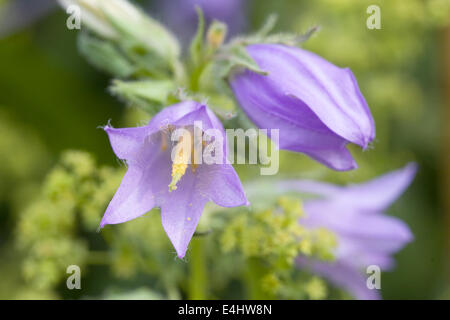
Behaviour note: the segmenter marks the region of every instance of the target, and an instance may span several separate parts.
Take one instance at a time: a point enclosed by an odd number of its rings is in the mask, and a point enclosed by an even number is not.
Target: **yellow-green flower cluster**
[[[19,217],[16,242],[18,247],[24,254],[23,271],[24,277],[35,288],[41,290],[49,289],[57,284],[66,274],[66,270],[69,265],[77,265],[81,267],[86,263],[89,257],[89,245],[86,239],[78,236],[80,232],[91,232],[96,230],[103,210],[120,180],[121,172],[106,168],[97,169],[95,162],[89,154],[82,152],[70,151],[63,154],[60,162],[48,175],[43,185],[38,199],[23,211]]]

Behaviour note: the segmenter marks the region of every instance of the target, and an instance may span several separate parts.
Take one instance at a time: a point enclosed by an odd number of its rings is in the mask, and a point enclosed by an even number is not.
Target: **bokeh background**
[[[122,238],[108,241],[115,233],[95,232],[108,199],[121,179],[120,172],[106,182],[101,179],[112,168],[123,167],[114,156],[104,132],[98,128],[111,120],[115,126],[133,126],[145,119],[145,115],[126,107],[108,93],[109,77],[91,67],[77,51],[77,32],[66,29],[66,15],[53,1],[35,0],[0,0],[0,299],[39,298],[135,298],[186,297],[173,289],[169,280],[162,295],[156,277],[180,279],[181,288],[189,287],[185,272],[189,267],[186,262],[175,261],[173,253],[163,251],[169,247],[157,218],[145,224],[128,223],[117,228]],[[242,0],[233,14],[221,17],[232,25],[232,32],[251,31],[262,25],[268,14],[277,13],[280,20],[275,30],[303,32],[317,24],[322,28],[304,46],[340,66],[348,66],[353,70],[375,118],[378,135],[370,151],[353,150],[360,168],[354,172],[336,173],[300,155],[281,153],[281,175],[314,178],[338,183],[361,182],[414,161],[419,164],[419,173],[412,186],[388,212],[403,219],[411,228],[416,239],[396,256],[397,265],[395,271],[383,274],[383,297],[387,299],[449,299],[450,292],[450,127],[446,121],[450,121],[450,14],[447,0],[370,0],[255,0]],[[68,183],[67,170],[80,171],[81,179],[90,179],[92,191],[103,187],[104,193],[80,203],[49,206],[41,200],[43,192],[61,192]],[[168,8],[167,1],[138,1],[152,16],[171,26],[185,44],[197,21],[187,8]],[[83,260],[83,291],[71,292],[65,286],[65,267],[70,258]],[[366,8],[372,4],[380,5],[382,30],[366,29]],[[231,284],[226,288],[227,294],[211,296],[243,298]],[[242,179],[250,179],[255,170],[238,167]],[[79,211],[87,218],[80,222],[77,217],[67,217],[70,213]],[[89,153],[71,152],[66,150],[81,150]],[[181,17],[185,27],[179,28]]]

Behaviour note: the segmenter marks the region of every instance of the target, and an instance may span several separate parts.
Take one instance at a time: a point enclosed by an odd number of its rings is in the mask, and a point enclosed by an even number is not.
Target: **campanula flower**
[[[299,48],[275,44],[256,44],[247,47],[247,51],[259,66],[267,75],[260,74],[247,70],[235,73],[230,78],[230,85],[240,105],[250,119],[259,127],[265,129],[280,129],[280,148],[303,153],[335,170],[341,171],[354,169],[358,166],[345,146],[349,143],[354,143],[365,149],[375,136],[374,120],[366,102],[350,69],[341,69],[315,54]]]
[[[337,238],[337,247],[335,253],[335,261],[331,262],[316,261],[305,257],[299,257],[298,261],[300,266],[308,269],[328,279],[337,286],[345,289],[357,299],[375,299],[379,298],[378,290],[369,290],[366,284],[367,278],[366,270],[370,265],[377,265],[382,271],[389,270],[394,266],[392,255],[414,239],[408,226],[399,219],[382,214],[405,190],[411,183],[416,173],[416,164],[410,164],[402,169],[387,174],[367,183],[343,187],[310,181],[285,181],[280,184],[280,189],[299,192],[313,195],[318,197],[304,202],[306,217],[301,219],[300,224],[310,228],[324,228],[333,232]]]
[[[194,139],[190,137],[181,136],[179,142],[174,144],[170,134],[181,128],[191,132],[194,125],[201,123],[202,129],[201,133],[214,129],[225,137],[224,130],[219,120],[208,107],[196,102],[190,101],[180,103],[166,108],[153,117],[147,126],[131,128],[115,129],[109,126],[105,127],[112,147],[118,158],[125,160],[128,168],[120,186],[109,205],[99,226],[121,223],[137,218],[155,207],[161,208],[161,218],[163,227],[176,250],[178,257],[183,258],[199,221],[205,204],[210,200],[222,207],[234,207],[248,204],[239,178],[231,165],[226,162],[226,151],[222,156],[222,160],[217,163],[208,164],[190,160],[192,153],[185,153],[180,146],[190,146],[192,141],[182,145],[183,138]],[[207,146],[207,141],[201,142]]]

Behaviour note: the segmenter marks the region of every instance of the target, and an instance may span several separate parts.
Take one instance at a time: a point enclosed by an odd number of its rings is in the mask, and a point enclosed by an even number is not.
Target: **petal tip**
[[[177,252],[177,257],[181,260],[183,260],[185,256],[185,253],[182,254],[178,253]]]

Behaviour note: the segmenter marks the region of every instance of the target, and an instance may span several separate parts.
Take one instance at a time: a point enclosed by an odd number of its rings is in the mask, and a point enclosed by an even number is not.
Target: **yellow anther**
[[[188,134],[180,137],[178,144],[175,147],[175,159],[173,159],[172,170],[172,180],[169,186],[169,192],[177,189],[177,184],[184,175],[188,166],[188,161],[191,157],[191,148],[192,142],[188,140],[188,139],[192,140]],[[186,136],[188,137],[186,139],[182,139]]]
[[[168,146],[168,135],[166,131],[163,131],[161,134],[161,149],[162,151],[166,151]]]

